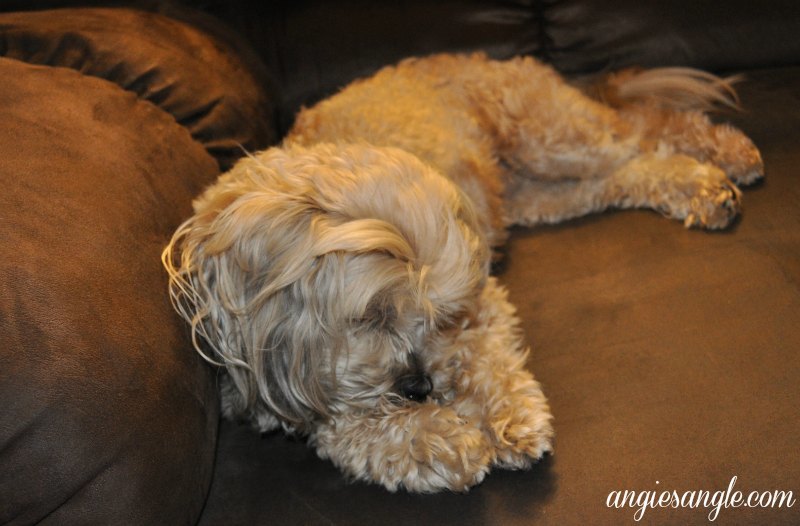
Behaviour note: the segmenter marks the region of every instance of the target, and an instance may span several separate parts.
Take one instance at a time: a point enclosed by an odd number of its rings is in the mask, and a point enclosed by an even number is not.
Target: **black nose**
[[[433,389],[433,385],[429,376],[424,374],[417,374],[413,375],[409,375],[399,378],[397,387],[404,398],[414,401],[422,401],[430,394]]]

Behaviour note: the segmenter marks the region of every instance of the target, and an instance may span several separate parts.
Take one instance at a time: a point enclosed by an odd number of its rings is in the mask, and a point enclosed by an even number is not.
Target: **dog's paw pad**
[[[688,206],[688,211],[685,216],[683,224],[687,227],[700,227],[710,229],[721,229],[727,227],[738,214],[741,208],[741,191],[730,181],[726,179],[723,182],[701,186],[691,197]]]

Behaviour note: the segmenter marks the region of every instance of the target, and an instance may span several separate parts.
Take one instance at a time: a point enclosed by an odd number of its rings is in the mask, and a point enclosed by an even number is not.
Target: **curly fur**
[[[615,100],[607,104],[564,82],[552,69],[526,57],[499,63],[482,56],[437,55],[388,67],[300,114],[284,145],[245,158],[194,202],[195,214],[178,229],[163,255],[174,307],[191,325],[194,347],[209,361],[226,368],[221,387],[224,415],[249,420],[262,431],[278,428],[307,435],[312,446],[353,478],[413,491],[464,490],[481,481],[492,466],[525,469],[552,448],[552,418],[542,390],[526,367],[528,353],[520,337],[519,323],[501,285],[488,274],[493,248],[504,242],[508,225],[554,222],[610,207],[651,207],[690,226],[725,228],[739,210],[741,193],[734,183],[749,183],[763,175],[759,152],[739,130],[712,123],[701,110],[713,103],[738,104],[729,81],[692,70],[672,69],[622,73],[605,81]]]

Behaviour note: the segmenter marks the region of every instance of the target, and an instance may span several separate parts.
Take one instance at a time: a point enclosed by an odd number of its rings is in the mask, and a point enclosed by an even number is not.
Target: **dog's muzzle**
[[[405,398],[412,401],[422,401],[433,391],[433,384],[430,377],[425,374],[414,374],[401,377],[397,382],[397,388],[401,395]]]

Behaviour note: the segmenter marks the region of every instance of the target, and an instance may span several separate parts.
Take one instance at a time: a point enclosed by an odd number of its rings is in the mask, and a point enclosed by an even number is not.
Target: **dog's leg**
[[[699,226],[711,229],[723,228],[729,225],[739,211],[741,193],[720,168],[684,155],[669,155],[647,154],[634,159],[615,172],[607,182],[603,198],[618,208],[652,208],[671,218],[682,220],[687,227]]]
[[[518,178],[509,188],[506,201],[511,222],[529,226],[541,223],[553,223],[609,208],[651,208],[669,217],[683,221],[686,227],[723,228],[729,225],[740,209],[740,192],[720,168],[685,155],[671,155],[647,154],[633,158],[607,177],[587,180],[571,179],[560,182]]]
[[[515,309],[507,300],[507,292],[491,277],[482,295],[480,311],[472,326],[461,335],[465,349],[457,358],[461,375],[454,386],[455,394],[452,405],[458,414],[480,420],[483,428],[493,446],[493,463],[502,467],[515,469],[526,468],[552,449],[553,426],[549,406],[539,384],[526,368],[528,353],[523,350]]]
[[[705,112],[717,108],[740,109],[734,86],[739,77],[721,78],[709,73],[689,68],[669,68],[631,69],[612,73],[583,85],[584,92],[618,110],[620,118],[629,123],[641,139],[640,147],[644,152],[675,153],[688,155],[700,161],[716,165],[722,169],[731,180],[740,185],[751,184],[763,176],[763,164],[759,151],[748,137],[729,124],[715,125]]]
[[[651,207],[690,226],[722,228],[728,225],[738,211],[740,194],[725,173],[743,184],[761,176],[761,161],[757,150],[743,134],[728,126],[714,126],[700,111],[658,110],[654,104],[633,104],[620,111],[592,99],[566,83],[551,69],[531,59],[516,59],[506,62],[485,64],[489,74],[472,86],[471,97],[483,124],[496,141],[497,154],[506,169],[505,200],[510,223],[527,225],[559,221],[612,207]]]
[[[505,202],[506,212],[511,225],[534,226],[541,224],[552,224],[604,210],[614,204],[607,199],[607,179],[600,178],[588,179],[568,178],[558,181],[528,177],[514,177],[508,185]]]
[[[478,62],[482,71],[469,86],[470,99],[480,122],[495,142],[497,155],[506,170],[505,196],[509,223],[530,225],[558,221],[611,207],[651,207],[690,226],[721,228],[727,226],[738,211],[740,194],[727,177],[740,184],[747,184],[761,177],[763,168],[759,152],[748,138],[730,126],[714,126],[701,111],[666,109],[654,103],[623,103],[620,111],[593,99],[568,84],[550,68],[530,58],[519,58],[504,62]],[[724,97],[702,82],[679,76],[678,91],[712,93],[709,98]],[[651,77],[668,89],[675,77],[654,72]],[[648,88],[639,86],[639,91],[646,96]]]
[[[509,180],[520,177],[549,181],[562,181],[566,179],[592,179],[606,177],[631,158],[639,154],[639,138],[630,124],[621,118],[616,110],[589,97],[576,88],[567,84],[553,69],[529,57],[524,57],[502,62],[492,61],[477,61],[471,66],[476,68],[465,87],[471,108],[481,126],[494,143],[495,153]]]
[[[751,140],[739,130],[728,124],[715,125],[704,112],[693,110],[681,111],[650,104],[633,104],[623,106],[620,111],[620,116],[636,128],[642,130],[643,146],[650,151],[669,152],[688,155],[700,161],[715,165],[722,169],[730,179],[739,185],[748,185],[762,178],[764,169],[760,153]]]
[[[402,488],[416,492],[433,492],[443,490],[464,491],[481,482],[489,470],[494,455],[492,445],[480,427],[480,423],[456,412],[452,407],[438,405],[431,402],[401,406],[386,401],[386,405],[368,413],[339,414],[331,422],[319,425],[310,439],[320,457],[329,459],[344,472],[355,479],[379,483],[392,492]]]

